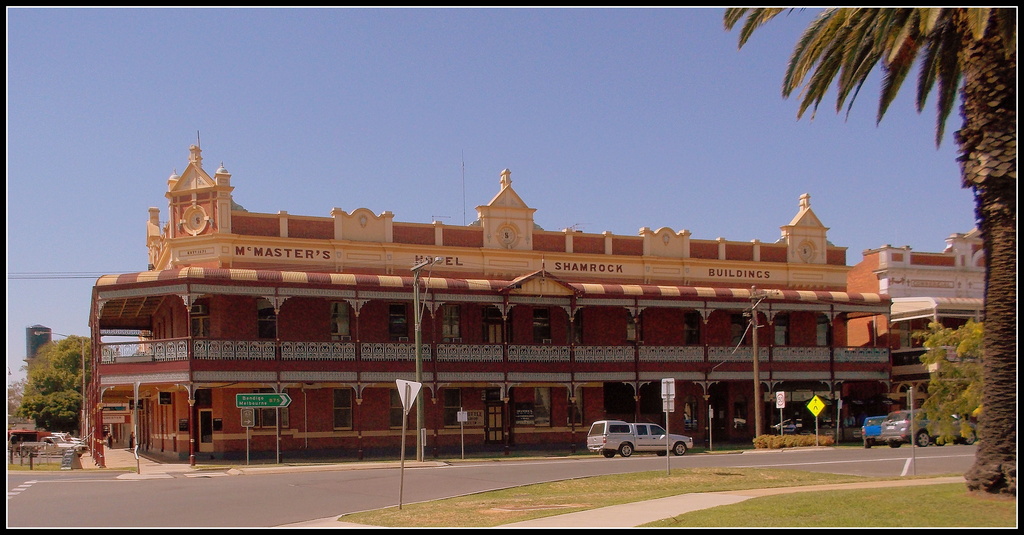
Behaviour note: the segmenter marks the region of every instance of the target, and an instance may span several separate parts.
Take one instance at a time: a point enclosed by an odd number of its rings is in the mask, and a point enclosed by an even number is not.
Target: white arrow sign
[[[399,391],[400,397],[405,413],[408,413],[413,406],[421,388],[422,384],[418,382],[397,379],[396,384]]]

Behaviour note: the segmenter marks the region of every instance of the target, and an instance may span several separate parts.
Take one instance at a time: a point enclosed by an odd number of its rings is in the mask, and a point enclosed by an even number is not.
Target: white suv
[[[592,424],[587,439],[587,446],[590,451],[600,452],[607,458],[611,458],[617,453],[624,457],[629,457],[634,452],[656,452],[660,455],[665,455],[669,448],[677,456],[683,455],[694,445],[691,437],[682,435],[670,434],[667,443],[665,430],[660,425],[651,423],[629,423],[619,420],[600,420]]]

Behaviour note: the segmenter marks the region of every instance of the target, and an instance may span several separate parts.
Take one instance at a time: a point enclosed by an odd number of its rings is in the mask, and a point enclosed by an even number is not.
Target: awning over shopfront
[[[317,288],[317,295],[330,295],[339,291],[338,296],[354,297],[360,292],[404,291],[413,289],[413,276],[341,273],[326,273],[218,268],[186,267],[168,270],[106,275],[97,280],[95,288],[101,307],[101,322],[109,328],[140,328],[147,323],[140,320],[154,311],[167,296],[201,293],[214,293],[232,287],[228,293],[262,295],[272,288],[280,295],[300,295],[296,289]],[[769,302],[810,303],[822,305],[840,305],[841,311],[868,314],[883,314],[889,312],[889,298],[881,294],[817,291],[638,284],[617,284],[565,281],[544,272],[535,272],[512,280],[492,279],[465,279],[433,276],[420,278],[424,288],[433,295],[448,293],[484,294],[529,293],[531,285],[543,280],[556,283],[579,298],[667,300],[672,301],[750,301],[754,292],[765,293]]]
[[[892,298],[890,321],[905,321],[922,318],[936,319],[943,317],[968,318],[981,321],[984,316],[984,298],[908,297],[906,298]]]

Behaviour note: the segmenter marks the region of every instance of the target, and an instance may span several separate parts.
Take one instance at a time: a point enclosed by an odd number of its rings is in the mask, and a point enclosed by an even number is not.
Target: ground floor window
[[[461,389],[455,388],[445,388],[443,391],[443,400],[444,404],[443,413],[443,424],[447,427],[459,427],[458,416],[458,412],[462,409],[461,393]]]
[[[352,390],[349,388],[339,388],[333,390],[333,427],[336,429],[352,429],[353,425],[353,402]]]

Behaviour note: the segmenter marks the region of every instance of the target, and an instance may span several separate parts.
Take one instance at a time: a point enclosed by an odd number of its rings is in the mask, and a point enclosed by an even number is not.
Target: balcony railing
[[[363,361],[415,361],[415,344],[411,342],[358,343],[346,341],[301,342],[297,341],[193,339],[191,343],[193,359],[204,360],[266,361],[279,359],[290,361],[355,361],[358,355]],[[640,362],[703,363],[706,355],[708,363],[750,362],[751,346],[675,346],[625,345],[575,346],[548,344],[511,344],[507,346],[509,363],[569,363],[571,353],[576,363],[585,364],[608,363],[628,363],[639,357]],[[841,347],[837,348],[778,346],[759,348],[760,362],[789,362],[828,363],[831,355],[835,362],[852,363],[889,363],[889,348]],[[189,338],[103,343],[100,350],[102,364],[142,362],[184,361],[188,359]],[[425,363],[436,357],[439,362],[503,362],[503,344],[422,343],[421,356]]]

